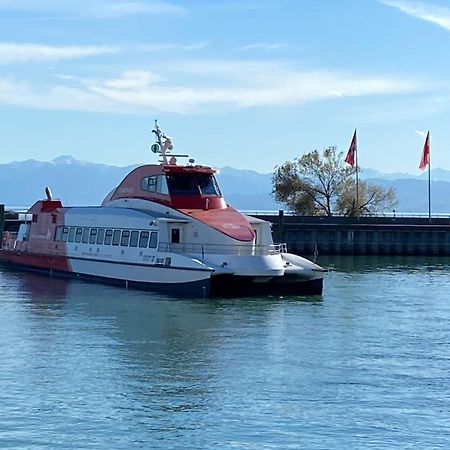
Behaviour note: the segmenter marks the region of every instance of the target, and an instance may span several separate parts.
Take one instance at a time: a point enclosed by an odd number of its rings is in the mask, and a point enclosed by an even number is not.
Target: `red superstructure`
[[[178,165],[174,164],[148,165],[140,166],[127,175],[117,188],[108,195],[103,203],[126,198],[137,198],[152,201],[178,210],[205,223],[231,237],[240,241],[252,241],[255,237],[254,231],[246,219],[237,211],[226,204],[213,175],[217,172],[212,167],[197,165]]]

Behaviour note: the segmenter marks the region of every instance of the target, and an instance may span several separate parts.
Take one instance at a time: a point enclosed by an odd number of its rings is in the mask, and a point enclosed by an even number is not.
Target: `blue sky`
[[[360,166],[386,171],[417,173],[426,130],[430,129],[432,166],[450,169],[448,145],[450,141],[450,1],[369,0],[168,0],[0,0],[0,99],[1,143],[0,162],[29,159],[48,160],[67,153],[78,159],[120,165],[155,161],[148,149],[152,141],[151,128],[156,117],[166,134],[173,136],[176,152],[188,153],[199,162],[221,167],[226,165],[265,172],[308,151],[334,145],[346,153],[355,127],[357,131]]]

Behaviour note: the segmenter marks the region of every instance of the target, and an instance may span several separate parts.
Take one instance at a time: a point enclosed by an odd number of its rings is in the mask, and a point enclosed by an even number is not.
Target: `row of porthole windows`
[[[55,241],[96,244],[101,245],[125,246],[145,248],[157,248],[158,232],[154,231],[123,230],[98,228],[78,227],[65,227],[61,226],[56,228]]]

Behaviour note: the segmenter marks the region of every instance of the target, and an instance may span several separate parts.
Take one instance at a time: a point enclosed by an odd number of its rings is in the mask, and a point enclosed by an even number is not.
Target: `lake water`
[[[319,259],[319,263],[336,269],[326,275],[323,297],[192,300],[168,300],[149,293],[47,277],[0,268],[0,447],[32,449],[191,449],[273,449],[450,448],[450,259],[376,258]]]

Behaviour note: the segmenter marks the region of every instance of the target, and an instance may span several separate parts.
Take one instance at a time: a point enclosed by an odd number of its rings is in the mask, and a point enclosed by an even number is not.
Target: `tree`
[[[362,215],[375,215],[379,212],[384,211],[391,211],[396,207],[397,203],[395,189],[392,187],[385,188],[381,186],[369,183],[365,181],[359,181],[358,190],[359,210],[356,206],[356,185],[354,181],[349,178],[350,183],[342,190],[336,206],[336,213],[349,216]]]
[[[353,179],[354,169],[344,163],[343,152],[337,152],[336,147],[328,147],[323,150],[322,154],[317,150],[310,152],[291,162],[286,162],[282,165],[276,167],[273,177],[273,193],[277,201],[286,205],[292,210],[302,215],[325,215],[330,216],[334,213],[349,215],[374,214],[380,211],[393,208],[396,204],[395,193],[392,187],[387,189],[364,182],[359,183],[358,193],[359,205],[356,205],[356,187]]]

